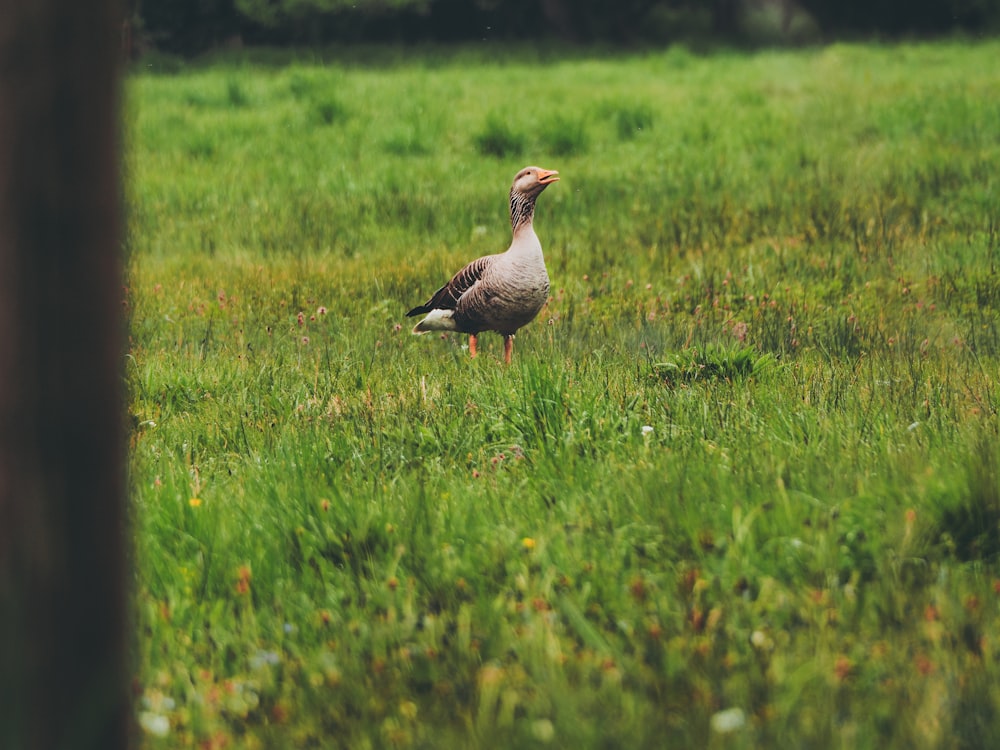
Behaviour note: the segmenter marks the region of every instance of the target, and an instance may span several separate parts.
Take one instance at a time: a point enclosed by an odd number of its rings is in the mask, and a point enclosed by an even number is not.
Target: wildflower
[[[746,724],[746,715],[742,708],[736,707],[719,711],[712,715],[710,722],[711,729],[715,732],[721,734],[727,734],[735,732],[743,728]]]
[[[700,607],[693,607],[689,614],[689,619],[692,627],[695,632],[700,633],[705,629],[705,615],[703,611]]]
[[[837,679],[842,682],[849,677],[853,669],[853,663],[845,656],[838,656],[834,665],[834,673]]]
[[[288,720],[289,713],[288,709],[282,702],[278,702],[271,708],[271,717],[274,722],[281,724]]]
[[[647,436],[653,432],[654,428],[650,425],[643,425],[641,428],[641,432],[643,436]]]
[[[504,677],[504,670],[499,666],[492,664],[487,664],[478,671],[477,680],[481,689],[487,689],[494,688],[500,684]]]
[[[325,512],[329,511],[330,503],[328,499],[322,499],[320,502],[320,506],[321,510]]]
[[[139,723],[145,732],[156,737],[165,737],[169,734],[170,728],[170,723],[168,717],[149,711],[142,711],[139,716]]]
[[[930,658],[925,654],[918,654],[914,660],[917,670],[924,676],[929,675],[934,669],[934,665]]]
[[[250,666],[254,669],[259,669],[268,666],[274,666],[279,664],[281,660],[279,655],[276,651],[258,650],[249,660]]]
[[[644,580],[640,576],[636,576],[629,584],[629,592],[633,598],[640,602],[645,601],[648,595],[648,588]]]
[[[191,508],[195,508],[201,506],[202,500],[196,497],[191,497],[188,502]]]
[[[310,340],[308,336],[303,336],[301,339],[301,343],[304,345],[308,345]]]
[[[317,308],[317,315],[322,316],[326,315],[327,311],[326,307],[325,306],[321,306]]]
[[[536,542],[533,538],[529,537],[523,538],[521,543],[523,548],[527,551],[533,550],[536,546]]]
[[[245,595],[249,593],[250,587],[250,582],[252,575],[250,567],[247,565],[242,565],[237,572],[237,581],[235,585],[236,594]]]
[[[299,326],[300,327],[304,326],[305,322],[305,318],[304,313],[300,311],[297,315],[297,322]]]

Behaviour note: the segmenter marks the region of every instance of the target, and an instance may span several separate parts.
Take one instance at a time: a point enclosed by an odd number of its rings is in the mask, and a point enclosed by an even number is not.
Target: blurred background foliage
[[[575,43],[627,44],[711,41],[731,43],[800,43],[859,36],[931,35],[958,32],[977,34],[1000,31],[1000,0],[721,0],[130,0],[127,42],[136,56],[149,49],[191,55],[219,46],[264,45],[318,45],[348,42],[398,43],[557,40]]]

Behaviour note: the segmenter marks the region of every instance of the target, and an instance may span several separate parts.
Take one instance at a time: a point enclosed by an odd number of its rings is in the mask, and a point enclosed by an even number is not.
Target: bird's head
[[[534,166],[528,166],[518,172],[512,186],[512,191],[534,197],[541,193],[549,184],[559,180],[557,171],[544,169]]]

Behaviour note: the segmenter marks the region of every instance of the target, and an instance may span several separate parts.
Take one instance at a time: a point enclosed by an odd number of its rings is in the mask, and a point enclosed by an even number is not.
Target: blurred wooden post
[[[117,749],[127,747],[130,717],[125,639],[125,491],[123,441],[123,344],[121,219],[119,173],[119,69],[122,15],[115,0],[0,0],[0,747],[6,750]]]

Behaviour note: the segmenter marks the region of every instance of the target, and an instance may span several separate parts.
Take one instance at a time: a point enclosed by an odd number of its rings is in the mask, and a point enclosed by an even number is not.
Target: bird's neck
[[[535,205],[535,197],[526,195],[518,191],[512,190],[510,194],[510,210],[512,230],[515,237],[523,227],[531,228],[532,224]]]

